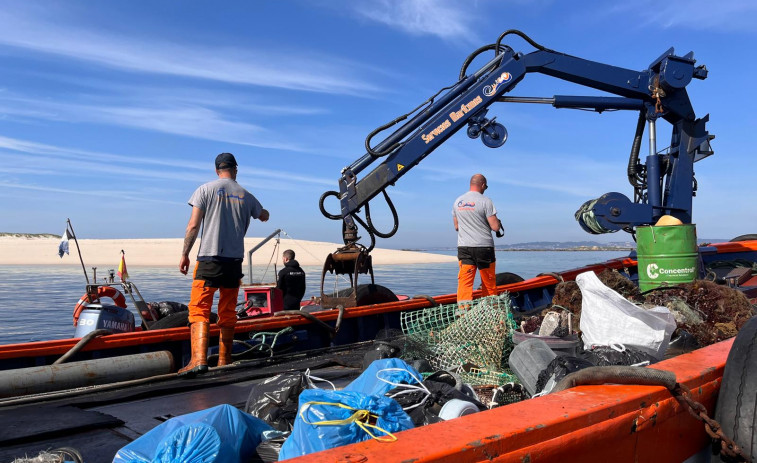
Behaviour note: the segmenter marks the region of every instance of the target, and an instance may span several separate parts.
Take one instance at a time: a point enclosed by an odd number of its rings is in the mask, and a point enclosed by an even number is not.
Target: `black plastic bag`
[[[373,347],[365,353],[362,364],[363,370],[367,369],[375,360],[390,358],[394,358],[399,357],[400,349],[387,342],[375,341]]]
[[[156,313],[159,319],[161,319],[175,313],[184,312],[188,311],[188,306],[184,304],[178,302],[172,301],[162,301],[160,302],[147,302],[147,306],[151,309],[150,317],[151,319],[152,313]]]
[[[475,398],[474,394],[470,388],[463,384],[453,375],[444,371],[438,371],[424,380],[423,384],[429,392],[417,389],[409,392],[407,387],[400,386],[389,391],[386,395],[397,401],[412,419],[415,426],[425,425],[443,421],[438,415],[442,406],[452,399],[457,399],[473,403],[481,412],[488,408]],[[422,404],[411,409],[409,408],[422,402]]]
[[[298,408],[298,400],[300,393],[305,389],[309,389],[309,379],[302,372],[288,372],[268,378],[263,381],[252,386],[244,411],[263,420],[279,431],[292,431]]]
[[[637,349],[627,347],[622,351],[617,350],[610,347],[602,346],[598,346],[588,350],[583,351],[580,356],[591,363],[596,366],[613,366],[617,365],[628,366],[638,365],[641,366],[656,363],[657,359],[652,355]]]
[[[278,461],[281,448],[286,439],[288,438],[291,433],[290,431],[286,431],[262,442],[256,447],[256,455],[247,463],[272,463]]]
[[[673,334],[667,350],[665,354],[666,359],[690,352],[701,347],[700,344],[694,336],[687,331],[678,328]]]
[[[550,389],[563,378],[569,374],[595,365],[586,359],[571,356],[556,356],[545,369],[541,371],[538,377],[535,389],[536,393],[542,392],[547,385],[551,384]]]

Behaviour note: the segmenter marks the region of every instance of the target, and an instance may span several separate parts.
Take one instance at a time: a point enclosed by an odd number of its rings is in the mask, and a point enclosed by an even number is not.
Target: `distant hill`
[[[28,238],[59,238],[62,236],[60,235],[42,233],[44,234],[19,233],[12,233],[0,232],[0,237],[5,237]]]
[[[628,251],[636,249],[636,244],[633,240],[628,241],[608,242],[604,243],[600,242],[587,240],[588,241],[569,241],[565,242],[545,241],[541,241],[518,243],[502,245],[497,245],[495,250],[502,251],[596,251],[600,250],[617,251],[617,250]],[[698,244],[704,244],[730,241],[726,239],[698,239]],[[454,247],[444,247],[428,249],[428,251],[441,250],[454,250]]]
[[[574,241],[562,242],[540,241],[529,242],[495,246],[497,250],[590,250],[632,250],[636,248],[636,244],[632,241],[602,243],[594,241]]]
[[[625,241],[601,243],[594,241],[579,241],[557,242],[540,241],[536,242],[530,242],[496,246],[496,250],[636,250],[636,243],[633,241]],[[724,242],[730,241],[725,239],[698,239],[698,244],[704,244]]]

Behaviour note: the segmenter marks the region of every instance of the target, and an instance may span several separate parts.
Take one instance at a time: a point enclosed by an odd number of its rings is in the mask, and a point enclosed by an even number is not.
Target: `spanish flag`
[[[125,262],[125,254],[122,250],[122,255],[121,260],[118,267],[118,271],[117,274],[121,280],[122,281],[128,279],[128,274]]]

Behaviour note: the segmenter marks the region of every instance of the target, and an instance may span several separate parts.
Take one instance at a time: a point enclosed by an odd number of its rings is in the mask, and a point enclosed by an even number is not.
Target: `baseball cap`
[[[237,167],[237,163],[235,157],[230,153],[221,153],[216,157],[215,161],[215,165],[216,169]]]

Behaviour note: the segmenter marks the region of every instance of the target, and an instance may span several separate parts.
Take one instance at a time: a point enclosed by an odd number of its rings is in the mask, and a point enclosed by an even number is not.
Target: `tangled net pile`
[[[494,384],[499,385],[514,381],[515,377],[505,371],[508,357],[514,346],[512,336],[515,326],[511,311],[511,304],[509,294],[505,293],[499,296],[491,296],[459,304],[450,304],[401,314],[401,328],[409,340],[424,346],[429,353],[425,357],[434,369],[457,373],[469,384]]]

